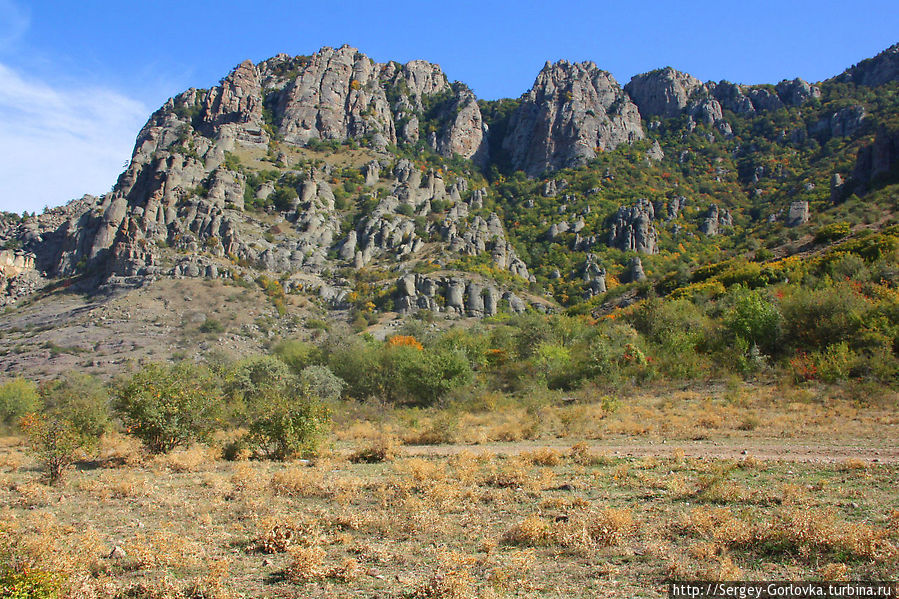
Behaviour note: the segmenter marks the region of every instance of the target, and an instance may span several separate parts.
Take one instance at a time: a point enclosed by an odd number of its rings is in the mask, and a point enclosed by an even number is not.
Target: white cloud
[[[140,102],[108,89],[70,85],[51,85],[45,82],[28,79],[0,63],[0,209],[14,212],[42,210],[44,206],[57,206],[86,193],[99,194],[108,191],[130,156],[136,134],[149,115],[149,110]]]

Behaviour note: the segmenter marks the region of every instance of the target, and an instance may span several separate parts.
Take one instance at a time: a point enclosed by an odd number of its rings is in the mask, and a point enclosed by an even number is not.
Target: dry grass
[[[151,460],[124,437],[108,436],[100,461],[79,466],[63,487],[48,487],[17,441],[0,441],[0,548],[15,558],[15,566],[63,574],[69,598],[233,599],[240,597],[437,597],[664,597],[666,581],[689,579],[890,579],[899,569],[899,466],[863,460],[823,464],[781,462],[738,452],[729,459],[699,458],[689,440],[698,435],[747,434],[739,428],[739,410],[757,401],[750,395],[717,399],[683,391],[675,403],[663,398],[638,402],[639,412],[588,410],[599,436],[613,435],[610,428],[676,431],[685,440],[655,446],[655,455],[630,457],[573,439],[465,448],[425,448],[401,448],[405,455],[392,454],[397,429],[381,422],[346,428],[333,455],[312,463],[224,462],[201,445]],[[490,413],[458,416],[454,437],[523,438],[531,431],[575,430],[576,405],[547,406],[489,420]],[[794,391],[784,401],[815,421],[800,425],[811,431],[832,421],[831,413],[867,420],[871,415],[831,404],[813,405]],[[782,412],[774,403],[752,433],[759,436],[797,423],[791,415],[772,425],[766,418]],[[435,427],[423,417],[415,434]],[[707,408],[710,416],[700,421],[698,412]]]
[[[363,445],[359,447],[350,454],[348,459],[354,463],[372,463],[393,461],[400,452],[399,441],[392,435],[385,433],[379,433],[366,441]]]

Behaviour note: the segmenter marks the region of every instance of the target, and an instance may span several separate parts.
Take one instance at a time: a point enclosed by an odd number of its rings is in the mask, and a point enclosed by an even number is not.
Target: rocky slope
[[[259,63],[243,62],[210,90],[190,89],[168,100],[139,131],[131,161],[108,195],[89,196],[27,219],[4,214],[0,224],[0,303],[11,305],[62,282],[86,291],[126,289],[169,278],[218,279],[237,284],[256,280],[270,294],[304,294],[335,310],[443,313],[457,317],[560,308],[578,299],[601,300],[615,282],[644,281],[658,268],[673,268],[673,253],[694,251],[708,257],[724,245],[736,254],[781,227],[809,227],[820,213],[893,179],[899,159],[894,88],[899,77],[897,45],[827,81],[813,85],[798,78],[767,86],[704,82],[670,67],[635,76],[624,87],[593,63],[547,62],[528,91],[517,100],[505,100],[502,115],[459,82],[451,83],[438,65],[423,61],[377,63],[352,47],[324,48],[310,56],[279,55]]]

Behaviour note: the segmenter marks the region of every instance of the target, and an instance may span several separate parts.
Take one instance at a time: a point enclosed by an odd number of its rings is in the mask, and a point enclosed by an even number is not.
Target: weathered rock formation
[[[847,181],[843,183],[841,179],[835,182],[838,190],[836,196],[840,199],[848,193],[864,193],[874,183],[881,179],[886,183],[891,173],[896,180],[897,165],[899,167],[899,130],[890,130],[882,126],[877,132],[873,143],[860,149],[858,153],[855,165]]]
[[[583,165],[601,151],[613,149],[623,143],[630,143],[644,137],[639,112],[610,73],[600,70],[593,62],[573,63],[561,61],[553,64],[547,63],[538,75],[532,89],[522,97],[520,105],[511,118],[503,146],[509,153],[513,167],[524,171],[530,176],[537,176],[548,170]]]
[[[810,218],[809,205],[807,201],[795,201],[790,204],[786,221],[787,226],[792,227],[798,226],[807,223]]]
[[[466,280],[459,277],[437,277],[410,273],[398,278],[394,307],[398,313],[404,314],[420,310],[450,313],[478,317],[495,315],[504,303],[510,312],[517,313],[525,311],[527,307],[523,300],[510,291],[501,292],[491,284],[484,285],[472,280]]]
[[[629,266],[629,280],[632,282],[640,282],[646,280],[647,277],[643,268],[642,261],[639,256],[636,256],[631,259]]]
[[[711,204],[702,223],[700,224],[699,229],[701,233],[707,236],[714,236],[718,235],[722,228],[733,227],[733,220],[730,212],[726,209],[719,209],[718,204]]]
[[[592,297],[607,292],[606,279],[606,269],[597,262],[597,257],[593,254],[588,254],[585,264],[583,274],[583,278],[585,285],[585,297]]]
[[[695,98],[697,94],[705,92],[702,82],[688,74],[680,72],[670,67],[634,76],[624,89],[639,109],[641,115],[645,118],[652,116],[667,118],[678,116]]]
[[[658,252],[658,236],[653,224],[654,210],[652,203],[645,199],[640,199],[633,205],[620,207],[612,222],[608,240],[608,245],[624,251],[634,251],[646,254],[654,254]]]

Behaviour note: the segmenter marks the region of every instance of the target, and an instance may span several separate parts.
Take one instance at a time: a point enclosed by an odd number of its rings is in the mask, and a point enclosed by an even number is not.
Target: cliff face
[[[485,128],[475,96],[465,86],[451,86],[439,66],[424,61],[378,64],[348,45],[338,49],[324,48],[309,58],[280,55],[256,65],[246,60],[210,90],[189,90],[173,98],[153,114],[138,135],[131,162],[111,192],[72,214],[41,242],[47,271],[54,276],[70,275],[86,265],[121,276],[154,270],[153,245],[169,245],[189,253],[202,247],[219,256],[232,255],[240,259],[272,264],[273,247],[259,251],[248,246],[253,239],[239,233],[239,212],[244,208],[246,175],[224,165],[228,154],[249,148],[266,149],[272,141],[300,147],[314,141],[359,141],[382,153],[390,144],[419,142],[419,122],[430,117],[430,129],[422,140],[443,157],[457,155],[483,165],[487,158]],[[311,172],[311,180],[296,189],[300,200],[292,216],[303,239],[287,252],[294,258],[273,261],[286,267],[321,266],[339,228],[327,179],[328,172]],[[429,102],[436,97],[435,106],[426,111]],[[136,252],[136,243],[148,249]]]
[[[510,154],[512,166],[533,177],[549,170],[582,165],[596,156],[597,152],[612,149],[623,143],[630,143],[643,138],[644,133],[639,112],[611,74],[601,70],[593,62],[573,63],[562,61],[553,64],[547,63],[538,75],[532,89],[522,97],[520,106],[512,116],[503,146]]]

